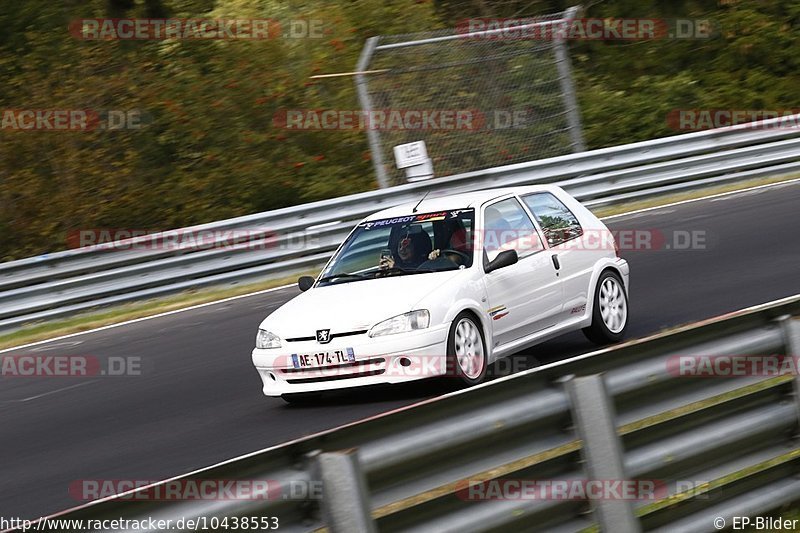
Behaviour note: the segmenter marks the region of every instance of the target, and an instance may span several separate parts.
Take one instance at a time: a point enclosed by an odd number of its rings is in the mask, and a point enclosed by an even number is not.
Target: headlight
[[[396,316],[377,324],[369,331],[369,336],[373,337],[393,334],[428,328],[430,323],[430,315],[428,310],[418,310]]]
[[[259,349],[265,349],[280,348],[281,346],[280,340],[278,336],[266,330],[259,329],[256,340],[256,347]]]

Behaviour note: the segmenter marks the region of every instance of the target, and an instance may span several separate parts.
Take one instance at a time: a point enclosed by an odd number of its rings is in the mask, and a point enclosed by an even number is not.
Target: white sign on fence
[[[393,148],[397,167],[398,169],[402,169],[423,164],[428,161],[428,156],[425,141],[416,141],[414,142],[398,145]]]

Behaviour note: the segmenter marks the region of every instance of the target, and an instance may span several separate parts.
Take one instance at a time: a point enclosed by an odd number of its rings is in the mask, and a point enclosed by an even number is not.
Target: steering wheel
[[[440,256],[441,258],[442,254],[449,253],[454,254],[460,256],[463,260],[463,264],[467,264],[470,260],[470,256],[467,254],[463,252],[457,250],[451,249],[441,249],[440,252]]]

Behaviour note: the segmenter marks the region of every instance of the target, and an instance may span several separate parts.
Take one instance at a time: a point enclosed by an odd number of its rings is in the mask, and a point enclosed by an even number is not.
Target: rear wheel
[[[600,275],[595,292],[591,326],[582,329],[588,339],[598,344],[605,344],[619,342],[624,337],[628,323],[628,301],[622,280],[617,273],[607,269]]]
[[[453,320],[450,330],[447,343],[449,368],[453,369],[454,375],[465,384],[469,386],[482,382],[485,377],[487,368],[487,357],[485,341],[481,327],[473,315],[467,312],[462,312]]]

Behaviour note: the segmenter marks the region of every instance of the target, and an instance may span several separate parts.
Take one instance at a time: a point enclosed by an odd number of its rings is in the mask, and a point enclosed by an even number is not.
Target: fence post
[[[570,60],[565,40],[557,34],[554,51],[561,89],[563,96],[573,152],[582,152],[586,150],[582,132],[582,125],[573,83]],[[570,24],[580,11],[580,6],[572,6],[565,13],[566,24]]]
[[[372,160],[379,188],[388,188],[389,184],[383,160],[383,155],[378,130],[373,127],[368,119],[366,122],[366,131]],[[362,110],[365,114],[369,114],[372,110],[372,102],[367,87],[367,82],[366,77],[362,74],[356,74],[355,79],[357,94]],[[356,67],[356,71],[360,73],[365,71],[369,64],[380,37],[371,37],[367,39]]]
[[[321,507],[324,520],[329,530],[335,533],[376,533],[377,530],[371,516],[371,507],[365,479],[359,463],[356,448],[334,452],[319,453],[314,457],[313,468],[314,477],[322,481],[322,496]]]
[[[583,377],[572,377],[565,384],[571,403],[572,418],[582,442],[582,456],[586,464],[587,477],[591,480],[626,480],[621,442],[617,434],[614,410],[601,375],[596,374]],[[624,499],[617,500],[601,499],[592,501],[593,510],[597,515],[597,521],[603,531],[608,532],[639,533],[641,529],[639,522],[634,513],[632,502]]]

